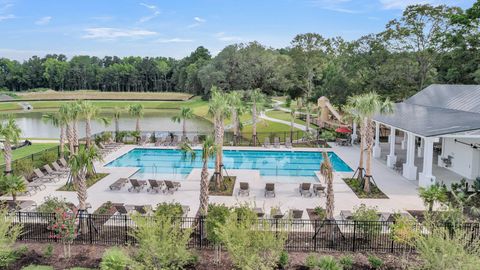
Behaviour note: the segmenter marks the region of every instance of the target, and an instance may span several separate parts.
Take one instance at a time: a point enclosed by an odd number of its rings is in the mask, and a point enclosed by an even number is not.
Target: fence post
[[[353,238],[352,249],[353,252],[355,252],[356,248],[355,250],[356,238],[356,233],[357,221],[354,220]]]
[[[124,221],[125,237],[125,243],[124,243],[125,245],[128,244],[128,230],[127,217],[129,216],[125,215],[124,216]]]
[[[315,233],[313,238],[314,242],[314,252],[318,251],[317,250],[317,235],[318,221],[316,218],[314,221],[314,231]]]
[[[92,227],[92,215],[90,214],[88,214],[89,231],[89,238],[90,244],[93,244],[93,240]]]
[[[203,217],[204,216],[200,215],[199,220],[199,241],[200,249],[204,248],[203,247],[203,239],[204,231],[203,233],[204,228],[203,223],[204,219],[203,221]]]

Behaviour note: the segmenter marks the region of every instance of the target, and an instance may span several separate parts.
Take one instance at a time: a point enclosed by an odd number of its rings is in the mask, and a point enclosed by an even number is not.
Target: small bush
[[[372,269],[378,269],[382,267],[384,263],[383,260],[373,255],[369,255],[371,256],[368,256],[368,260]]]
[[[310,253],[306,258],[305,262],[305,266],[309,268],[310,269],[315,269],[317,266],[319,262],[318,257],[316,254]]]
[[[28,158],[26,158],[14,162],[13,166],[13,170],[15,175],[19,175],[23,176],[27,179],[29,179],[32,175],[34,168],[32,160]]]
[[[162,203],[158,203],[155,212],[156,217],[157,216],[162,216],[172,218],[177,218],[182,217],[183,213],[182,205],[179,203],[170,203],[164,202]]]
[[[378,212],[376,207],[369,207],[362,203],[359,207],[355,208],[352,214],[353,221],[358,221],[357,225],[360,231],[361,232],[367,234],[373,234],[381,230],[382,225],[374,222],[379,220]]]
[[[336,138],[336,133],[332,131],[327,130],[323,130],[319,137],[322,139],[326,140],[327,141],[334,141]]]
[[[50,164],[57,160],[58,156],[56,151],[45,151],[40,157],[36,163],[37,167],[40,167],[45,165],[46,164]]]
[[[320,258],[318,262],[318,268],[321,270],[342,270],[342,268],[337,262],[334,257],[330,256],[324,256]]]
[[[20,252],[14,251],[13,247],[18,237],[22,232],[22,225],[14,225],[13,219],[8,213],[7,209],[0,209],[0,220],[3,220],[0,223],[0,269],[4,269],[12,263],[17,260],[20,255]]]
[[[46,196],[45,199],[44,203],[37,207],[37,212],[46,213],[53,213],[58,209],[68,210],[69,208],[65,198],[58,197],[52,196]]]
[[[287,267],[289,261],[289,257],[288,252],[284,250],[280,255],[278,262],[278,266],[283,269],[283,268]]]
[[[314,208],[314,213],[318,216],[319,220],[324,220],[326,216],[326,210],[323,208],[319,206]]]
[[[339,261],[340,265],[346,270],[349,270],[353,268],[354,261],[353,256],[349,255],[345,255],[347,256],[342,256]]]
[[[44,257],[49,258],[53,255],[53,245],[49,243],[50,244],[47,244],[43,250],[43,253]]]
[[[205,221],[207,234],[207,238],[215,244],[220,244],[220,239],[217,232],[218,228],[226,223],[227,219],[231,213],[230,208],[224,205],[211,204],[208,209],[208,213],[207,217]]]
[[[123,270],[127,267],[129,260],[129,258],[127,254],[121,249],[117,247],[113,247],[113,248],[108,249],[104,252],[100,266],[100,270]]]

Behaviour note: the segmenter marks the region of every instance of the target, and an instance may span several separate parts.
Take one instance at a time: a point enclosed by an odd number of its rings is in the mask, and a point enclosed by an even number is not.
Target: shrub
[[[272,269],[276,267],[281,253],[284,249],[287,234],[282,231],[275,232],[267,230],[255,230],[251,229],[259,222],[257,219],[245,219],[239,220],[236,213],[233,213],[227,217],[225,224],[218,226],[215,230],[221,242],[225,247],[235,267],[239,269]],[[270,225],[264,220],[263,229]]]
[[[392,240],[397,243],[409,247],[413,246],[415,239],[419,236],[419,232],[417,229],[415,220],[411,218],[403,216],[399,216],[395,218],[395,223],[390,225],[391,233]]]
[[[480,237],[474,234],[474,232],[461,229],[449,230],[443,227],[437,227],[433,226],[428,228],[429,232],[428,234],[422,234],[417,238],[415,246],[419,256],[423,263],[423,269],[478,269],[478,265],[480,265]]]
[[[373,255],[369,255],[368,258],[369,264],[370,262],[370,267],[373,269],[378,269],[382,267],[384,263],[383,264],[383,260]]]
[[[375,222],[379,220],[377,208],[375,207],[369,207],[362,203],[360,206],[354,209],[352,216],[353,220],[358,222],[357,225],[361,233],[369,234],[373,234],[381,230],[382,225]]]
[[[317,266],[319,261],[317,255],[312,253],[306,257],[305,264],[305,266],[310,269],[315,269]]]
[[[320,220],[324,220],[326,216],[326,210],[323,208],[319,206],[318,206],[314,208],[314,212],[318,217]]]
[[[9,214],[7,210],[2,208],[0,211],[0,220],[3,220],[0,223],[0,268],[5,268],[15,261],[21,255],[13,249],[15,242],[22,232],[22,225],[14,224],[13,219]]]
[[[43,251],[43,253],[44,257],[49,258],[53,255],[53,245],[49,243],[49,244],[46,245]]]
[[[112,139],[112,133],[109,131],[105,131],[107,132],[103,132],[101,136],[101,141],[104,142],[110,142]]]
[[[208,213],[207,217],[205,221],[207,234],[208,239],[215,244],[220,244],[220,239],[217,232],[218,228],[226,223],[227,218],[231,215],[230,208],[224,205],[211,204],[208,209]]]
[[[100,264],[100,269],[103,270],[123,270],[127,267],[129,260],[129,258],[127,254],[121,249],[117,247],[113,247],[106,250],[102,256],[102,260]]]
[[[321,270],[342,270],[342,268],[337,262],[334,257],[330,256],[322,256],[318,261],[318,268]]]
[[[336,138],[336,133],[332,131],[327,130],[323,130],[319,137],[322,139],[326,140],[327,141],[334,141]]]
[[[29,179],[32,175],[34,168],[32,160],[28,158],[23,159],[19,160],[18,160],[14,162],[13,166],[13,170],[15,175],[19,175],[23,176],[27,179]]]
[[[59,240],[63,244],[64,258],[71,258],[71,245],[73,242],[77,235],[76,217],[76,213],[67,212],[65,209],[58,208],[55,212],[55,217],[52,224],[48,226],[47,230],[48,229],[52,231],[50,237],[54,239]]]
[[[162,203],[158,203],[155,212],[156,217],[157,216],[163,216],[171,218],[177,218],[182,217],[183,213],[183,211],[182,207],[180,203],[168,203],[164,202]]]
[[[288,265],[289,257],[288,252],[284,250],[284,251],[281,252],[278,262],[278,266],[283,269]]]
[[[437,183],[433,185],[432,185],[427,188],[420,187],[419,190],[419,195],[422,199],[424,202],[425,206],[427,206],[429,212],[431,212],[435,203],[442,203],[446,202],[447,198],[447,193],[446,188],[443,187]]]
[[[40,167],[46,164],[50,164],[57,160],[58,156],[56,151],[49,151],[47,150],[41,155],[36,165],[38,166],[36,167]]]
[[[148,219],[139,215],[133,215],[132,218],[137,226],[136,230],[132,234],[137,242],[134,259],[136,263],[140,264],[145,269],[182,269],[187,265],[194,262],[195,258],[187,247],[191,233],[191,229],[182,229],[178,222],[173,222],[169,217],[160,215]],[[134,266],[133,269],[140,268]]]
[[[53,213],[58,209],[62,209],[67,210],[69,209],[68,204],[65,199],[66,198],[52,196],[48,196],[44,198],[44,203],[37,207],[37,212],[46,213]]]
[[[339,261],[340,265],[344,268],[342,269],[348,270],[353,268],[354,261],[353,256],[349,255],[345,255],[347,256],[342,256]]]

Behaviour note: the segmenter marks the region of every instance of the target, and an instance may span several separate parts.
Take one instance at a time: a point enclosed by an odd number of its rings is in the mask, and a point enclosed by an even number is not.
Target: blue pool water
[[[226,170],[233,169],[242,169],[259,170],[262,177],[269,179],[277,177],[281,179],[289,179],[295,181],[293,178],[301,179],[314,178],[314,172],[319,170],[320,165],[323,159],[321,152],[293,151],[278,151],[224,150],[223,162]],[[137,148],[127,153],[106,165],[109,167],[136,167],[140,168],[135,177],[143,179],[154,177],[172,177],[176,179],[181,179],[187,176],[193,168],[202,168],[201,151],[197,149],[197,160],[191,161],[189,157],[185,158],[181,150],[167,149],[149,149]],[[332,164],[335,171],[340,172],[352,172],[351,168],[333,152],[328,152]],[[209,162],[209,168],[214,168],[214,157]]]

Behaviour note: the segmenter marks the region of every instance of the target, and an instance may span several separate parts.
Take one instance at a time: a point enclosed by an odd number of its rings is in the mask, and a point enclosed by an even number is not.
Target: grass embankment
[[[51,143],[34,143],[34,144],[17,149],[12,151],[12,156],[14,161],[15,160],[40,152],[44,150],[49,149],[59,144]],[[0,165],[4,165],[4,158],[3,154],[1,155],[0,156]]]
[[[17,97],[17,100],[75,100],[79,99],[98,100],[165,100],[184,101],[189,99],[193,96],[192,94],[177,92],[104,92],[93,90],[62,91],[46,90],[48,91],[16,93]]]

